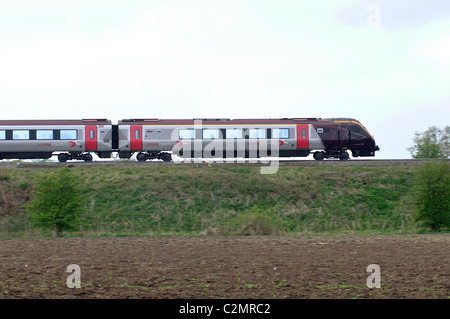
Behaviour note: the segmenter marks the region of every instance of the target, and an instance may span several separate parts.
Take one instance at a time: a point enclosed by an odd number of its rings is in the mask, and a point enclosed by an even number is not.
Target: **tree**
[[[412,154],[412,158],[449,158],[450,154],[450,126],[446,126],[444,129],[440,129],[435,126],[430,126],[425,132],[421,133],[415,132],[415,136],[413,139],[415,144],[407,150]]]
[[[450,229],[450,163],[446,160],[426,162],[423,167],[419,168],[416,178],[415,188],[416,220],[417,222],[421,222],[426,226],[430,227],[434,231],[439,231],[443,228]]]
[[[35,189],[31,192],[35,195],[26,208],[26,210],[29,214],[32,224],[43,229],[54,229],[54,236],[59,236],[63,230],[71,230],[75,229],[81,212],[86,203],[84,195],[79,187],[80,181],[69,168],[65,167],[44,176],[37,177],[35,181]]]

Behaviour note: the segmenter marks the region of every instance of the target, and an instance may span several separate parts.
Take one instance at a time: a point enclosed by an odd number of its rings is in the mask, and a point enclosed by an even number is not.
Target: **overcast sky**
[[[374,136],[381,149],[375,158],[411,158],[406,148],[412,145],[414,131],[423,131],[433,124],[442,128],[450,123],[450,1],[444,0],[223,0],[149,0],[145,1],[121,0],[16,0],[0,2],[0,119],[57,119],[108,118],[114,121],[125,118],[213,118],[352,117],[361,121]]]

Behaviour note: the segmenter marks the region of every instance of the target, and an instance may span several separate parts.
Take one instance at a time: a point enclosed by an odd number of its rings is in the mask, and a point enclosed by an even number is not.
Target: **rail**
[[[94,161],[89,163],[76,161],[63,163],[50,161],[0,161],[0,169],[31,168],[48,168],[71,167],[157,167],[165,166],[170,167],[196,166],[215,167],[249,166],[260,167],[267,166],[273,164],[264,159],[252,160],[229,160],[218,162],[211,160],[188,160],[168,162],[156,161],[139,162],[132,160],[124,160]],[[280,168],[285,167],[373,167],[406,166],[419,166],[428,161],[434,161],[427,159],[372,159],[368,160],[352,159],[347,161],[333,160],[316,161],[314,160],[286,160],[279,160],[278,164]]]

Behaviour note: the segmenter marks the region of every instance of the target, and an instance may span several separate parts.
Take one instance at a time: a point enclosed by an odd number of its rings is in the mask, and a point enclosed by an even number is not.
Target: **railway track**
[[[62,163],[51,161],[20,161],[0,162],[0,169],[43,168],[76,167],[169,167],[190,167],[194,166],[217,167],[246,166],[256,167],[273,166],[278,165],[279,168],[286,167],[374,167],[407,166],[419,166],[430,160],[426,159],[374,159],[366,160],[352,159],[347,161],[333,160],[325,160],[321,161],[309,160],[288,160],[288,159],[270,162],[263,159],[261,160],[231,161],[221,162],[204,160],[178,161],[169,162],[155,161],[139,162],[131,160],[94,161],[89,163],[79,161]]]

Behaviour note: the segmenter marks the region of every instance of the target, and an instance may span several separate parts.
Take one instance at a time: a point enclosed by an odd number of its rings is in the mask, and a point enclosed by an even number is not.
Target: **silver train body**
[[[373,156],[378,149],[373,138],[359,121],[352,119],[309,119],[196,119],[184,120],[136,119],[120,120],[117,125],[106,119],[18,121],[0,121],[0,159],[47,159],[54,155],[58,156],[59,161],[76,160],[92,161],[92,152],[103,158],[110,158],[113,153],[118,153],[120,158],[130,158],[135,154],[138,161],[145,161],[151,159],[170,161],[173,155],[191,158],[234,158],[238,157],[253,158],[269,156],[274,157],[305,157],[313,153],[316,160],[333,157],[345,160],[349,158],[347,150],[354,156]]]
[[[54,154],[58,155],[59,160],[63,162],[69,160],[75,159],[79,160],[92,161],[92,156],[89,152],[95,152],[100,158],[107,158],[111,157],[112,149],[112,126],[111,121],[107,120],[46,120],[0,121],[0,159],[50,159]]]

